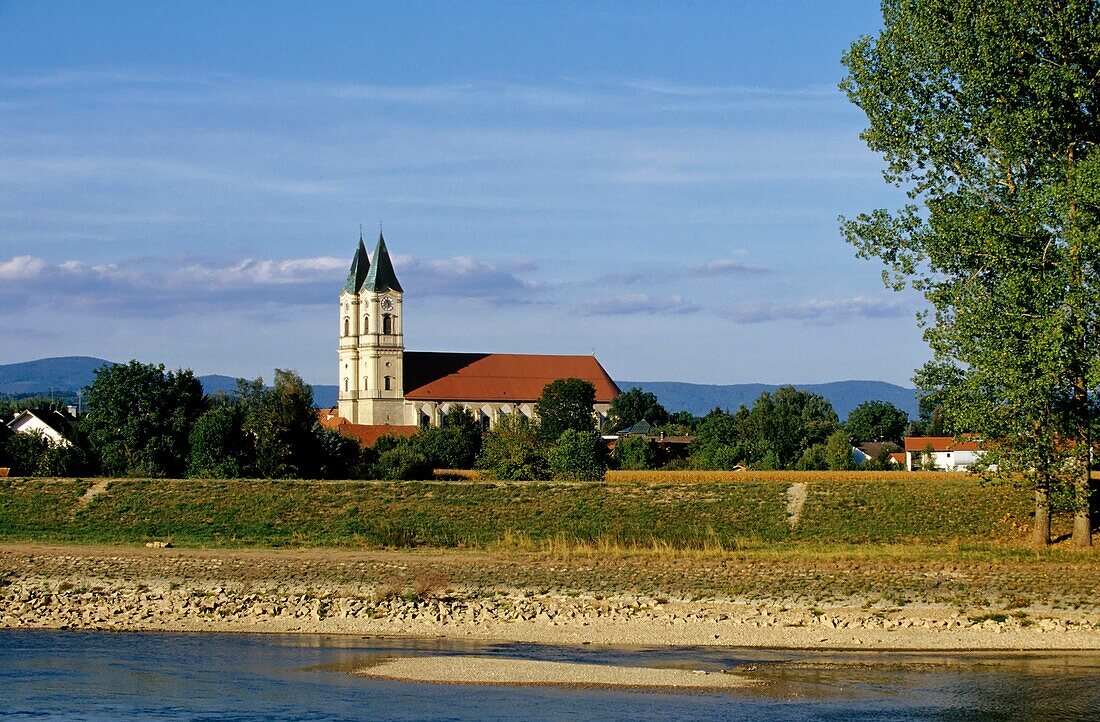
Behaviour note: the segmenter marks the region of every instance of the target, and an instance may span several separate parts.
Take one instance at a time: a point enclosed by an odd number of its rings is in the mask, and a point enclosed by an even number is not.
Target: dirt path
[[[93,483],[78,501],[75,506],[74,511],[86,506],[97,496],[107,490],[111,480],[109,479],[99,479]]]

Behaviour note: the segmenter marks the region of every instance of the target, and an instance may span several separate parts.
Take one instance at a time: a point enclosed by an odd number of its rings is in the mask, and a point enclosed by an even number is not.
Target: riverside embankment
[[[1091,561],[995,562],[985,559],[955,562],[874,558],[839,560],[730,559],[719,556],[684,558],[647,554],[607,557],[438,552],[361,552],[330,550],[199,550],[21,545],[0,545],[0,628],[310,633],[419,636],[567,644],[711,645],[781,647],[945,649],[1100,649],[1099,569]]]

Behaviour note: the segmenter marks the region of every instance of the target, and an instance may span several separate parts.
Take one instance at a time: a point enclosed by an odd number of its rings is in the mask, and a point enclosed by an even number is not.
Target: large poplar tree
[[[954,430],[978,432],[989,450],[988,461],[998,474],[1022,475],[1034,485],[1036,499],[1035,542],[1049,544],[1050,494],[1067,489],[1075,514],[1074,545],[1091,545],[1089,503],[1089,433],[1099,372],[1097,327],[1100,301],[1100,158],[1095,151],[1100,134],[1100,7],[1089,0],[883,0],[884,29],[876,36],[857,39],[843,59],[850,73],[841,86],[866,114],[870,125],[861,137],[887,161],[886,180],[906,190],[913,202],[896,211],[877,210],[843,222],[844,232],[862,257],[878,257],[888,266],[883,278],[898,290],[908,282],[927,297],[932,311],[921,318],[936,359],[918,374],[918,381],[937,390]]]

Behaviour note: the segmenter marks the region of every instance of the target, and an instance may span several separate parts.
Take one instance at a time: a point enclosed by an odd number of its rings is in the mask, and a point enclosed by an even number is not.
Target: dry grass
[[[610,483],[710,483],[733,482],[865,482],[878,480],[943,481],[973,480],[975,477],[966,472],[929,472],[925,471],[905,472],[837,471],[754,471],[650,470],[643,471],[614,470],[607,472],[606,481]]]

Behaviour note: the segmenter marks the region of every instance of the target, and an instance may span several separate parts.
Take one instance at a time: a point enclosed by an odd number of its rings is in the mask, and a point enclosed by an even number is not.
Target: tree
[[[595,388],[591,382],[575,378],[567,378],[553,381],[545,386],[536,405],[536,411],[539,421],[539,435],[546,443],[554,443],[565,430],[587,431],[595,429],[593,410],[595,399]]]
[[[746,453],[745,459],[755,467],[766,464],[768,468],[791,468],[798,460],[805,449],[822,442],[838,428],[839,420],[830,403],[819,395],[784,386],[772,393],[764,391],[749,410],[743,407],[736,415],[736,432]]]
[[[241,397],[245,410],[244,430],[254,439],[256,471],[259,476],[266,478],[284,478],[291,477],[314,478],[320,475],[322,452],[311,387],[292,371],[276,369],[273,388],[265,388],[261,378],[250,382],[239,380],[237,394]]]
[[[861,442],[891,442],[900,444],[909,422],[908,414],[887,401],[871,400],[862,403],[851,411],[845,424],[849,437]]]
[[[481,451],[475,467],[488,471],[494,478],[501,480],[543,480],[549,478],[547,451],[537,432],[537,427],[523,414],[510,414],[500,418],[496,426],[485,434]]]
[[[650,442],[643,438],[636,436],[625,436],[618,439],[615,444],[613,458],[617,468],[625,470],[644,470],[652,468],[656,460],[656,455]]]
[[[438,428],[428,428],[420,430],[411,440],[412,445],[426,457],[434,468],[455,469],[469,469],[473,467],[482,444],[482,434],[480,426],[469,409],[462,405],[451,408],[444,418],[442,426]]]
[[[855,465],[852,454],[851,440],[846,430],[838,429],[829,436],[825,442],[824,456],[829,470],[837,471],[854,469]]]
[[[190,370],[166,372],[164,366],[131,362],[125,365],[105,366],[97,370],[87,393],[87,414],[81,421],[81,430],[85,433],[93,451],[99,458],[103,473],[110,476],[131,476],[180,477],[186,472],[191,426],[207,407],[201,385]]]
[[[870,120],[862,139],[886,160],[885,180],[905,188],[913,202],[894,212],[880,209],[844,222],[843,231],[862,257],[877,257],[887,265],[886,281],[897,290],[909,283],[925,295],[933,312],[921,319],[934,359],[923,373],[942,392],[951,427],[979,433],[987,448],[987,476],[1023,475],[1035,490],[1035,542],[1049,544],[1049,496],[1067,483],[1072,490],[1075,546],[1091,545],[1089,482],[1090,425],[1095,413],[1100,335],[1100,155],[1094,152],[1100,139],[1100,8],[1094,0],[1066,0],[1054,3],[1037,0],[884,0],[882,33],[856,41],[843,59],[850,73],[841,86]]]
[[[688,449],[691,466],[698,469],[718,470],[733,469],[746,459],[747,454],[740,444],[739,420],[749,413],[743,406],[736,416],[717,408],[708,413],[697,425],[695,437]]]
[[[224,478],[239,478],[253,473],[255,452],[252,437],[244,432],[245,414],[244,407],[234,399],[227,399],[216,403],[196,420],[189,437],[190,453],[188,472],[191,477]]]
[[[607,447],[596,431],[578,431],[574,429],[567,429],[550,449],[548,459],[550,471],[555,479],[575,481],[595,481],[602,480],[607,470]]]
[[[670,419],[668,411],[662,406],[654,394],[643,391],[637,387],[633,387],[618,395],[610,404],[607,423],[607,428],[614,433],[629,428],[639,421],[646,420],[655,427],[667,424]]]

